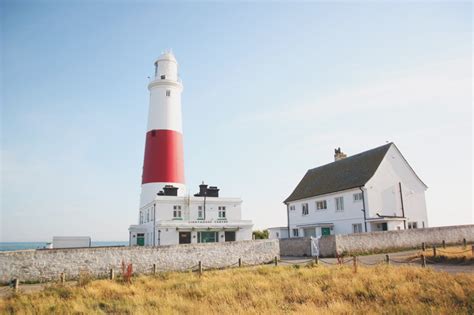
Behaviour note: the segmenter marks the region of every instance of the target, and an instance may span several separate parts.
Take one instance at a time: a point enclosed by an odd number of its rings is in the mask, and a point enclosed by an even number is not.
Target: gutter
[[[365,200],[365,196],[363,188],[362,190],[363,186],[362,186],[358,188],[360,189],[362,193],[362,197],[363,209],[361,211],[363,212],[364,218],[364,227],[366,233],[367,231],[367,222],[366,213]]]
[[[289,204],[286,204],[287,208],[287,222],[288,238],[292,237],[290,235],[290,226],[289,211]]]
[[[404,219],[405,217],[404,204],[403,200],[402,189],[401,182],[399,182],[399,188],[401,204],[402,216]],[[404,229],[406,230],[406,219],[403,221],[404,225]]]
[[[153,245],[155,248],[155,242],[156,234],[155,236],[156,230],[156,203],[154,203],[153,206]]]

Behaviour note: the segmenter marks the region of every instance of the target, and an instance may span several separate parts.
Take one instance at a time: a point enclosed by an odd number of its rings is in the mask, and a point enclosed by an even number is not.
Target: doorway
[[[330,235],[330,228],[328,227],[323,227],[321,228],[322,236],[325,236]]]
[[[191,232],[179,232],[179,244],[190,244],[191,242]]]
[[[144,233],[138,233],[137,236],[137,245],[140,246],[144,246],[145,244],[145,238]]]
[[[227,232],[226,230],[225,235],[225,242],[234,241],[236,240],[236,233],[235,231],[229,232],[231,231]]]

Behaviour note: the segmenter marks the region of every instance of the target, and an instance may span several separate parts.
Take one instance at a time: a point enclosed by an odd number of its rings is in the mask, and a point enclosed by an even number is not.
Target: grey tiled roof
[[[285,203],[306,198],[317,196],[353,188],[364,186],[367,182],[374,174],[384,157],[392,143],[387,144],[337,161],[306,171],[308,172],[305,175],[288,198],[283,202]]]

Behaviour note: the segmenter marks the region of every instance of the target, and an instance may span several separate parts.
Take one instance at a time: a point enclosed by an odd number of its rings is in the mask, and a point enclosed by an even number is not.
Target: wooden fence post
[[[387,265],[391,264],[390,263],[390,259],[388,254],[386,254],[385,260]]]
[[[274,265],[277,266],[278,266],[278,259],[276,255],[274,258]]]
[[[444,250],[446,247],[446,243],[444,239],[442,242],[442,246]]]
[[[319,265],[319,257],[317,256],[315,256],[315,264],[318,265]],[[473,247],[474,249],[474,246]]]
[[[472,256],[474,256],[474,246],[473,244],[471,248],[472,252]]]
[[[109,272],[109,278],[110,280],[114,280],[115,276],[114,274],[114,270],[112,267]]]
[[[433,257],[435,258],[437,253],[436,252],[436,245],[434,245],[433,248]]]
[[[65,283],[65,274],[63,271],[60,275],[60,283],[63,284]]]
[[[422,251],[426,251],[424,250],[426,249],[425,242],[422,242]]]
[[[13,279],[13,288],[15,292],[17,292],[19,288],[19,280],[20,279],[17,278]]]
[[[353,256],[353,261],[354,273],[357,273],[357,256]]]
[[[467,242],[465,238],[463,238],[463,247],[465,250],[467,246]]]
[[[242,260],[240,257],[238,260],[238,264],[239,268],[242,267]]]
[[[153,275],[156,275],[157,271],[157,269],[156,264],[153,264]]]
[[[198,263],[198,269],[199,275],[202,275],[203,271],[202,267],[202,263],[200,260]]]
[[[426,259],[425,255],[422,254],[421,257],[421,261],[422,267],[426,267]]]

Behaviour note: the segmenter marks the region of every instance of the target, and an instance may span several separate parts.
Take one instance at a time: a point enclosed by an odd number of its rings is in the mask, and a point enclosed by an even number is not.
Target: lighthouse
[[[177,195],[184,195],[186,191],[184,172],[181,97],[183,86],[178,76],[178,63],[172,52],[165,52],[154,63],[155,68],[154,75],[151,79],[148,88],[150,95],[147,127],[144,156],[140,202],[141,207],[153,201],[157,193],[167,187],[173,186],[177,188]]]
[[[185,183],[184,169],[181,95],[184,89],[178,74],[178,63],[172,52],[165,52],[154,62],[154,74],[150,80],[148,87],[150,96],[141,185],[140,205],[137,218],[138,224],[129,225],[129,246],[155,246],[198,243],[209,243],[228,242],[252,239],[252,220],[241,220],[241,208],[242,200],[238,198],[221,197],[219,193],[220,189],[215,186],[209,186],[203,182],[199,185],[199,189],[192,194],[188,193]]]

